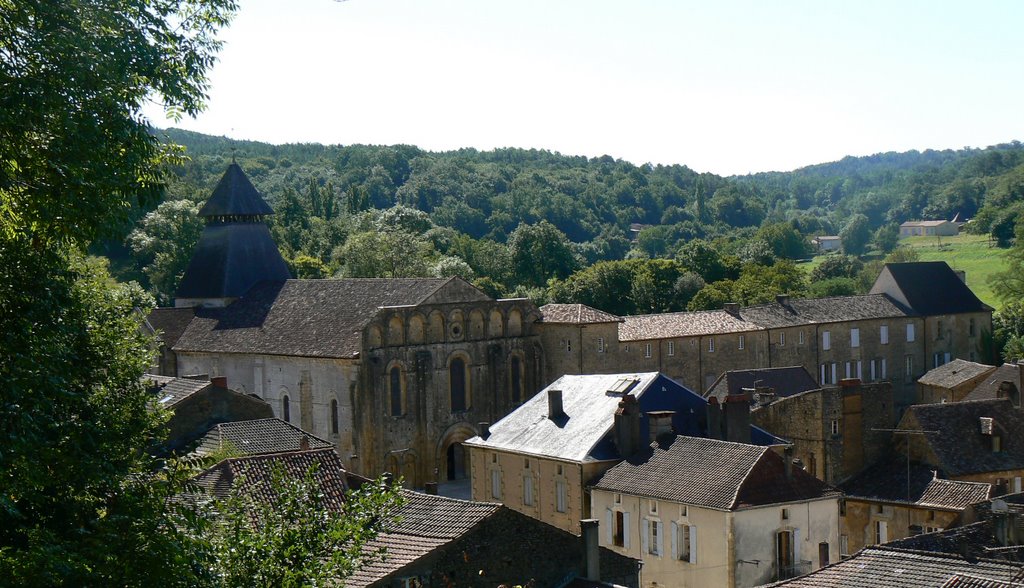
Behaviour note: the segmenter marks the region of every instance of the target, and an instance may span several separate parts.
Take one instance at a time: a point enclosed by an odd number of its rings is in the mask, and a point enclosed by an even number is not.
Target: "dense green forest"
[[[967,230],[992,234],[1001,245],[1010,246],[1016,220],[1024,204],[1024,147],[1018,142],[979,149],[876,154],[784,172],[728,177],[696,172],[683,165],[637,165],[607,156],[590,158],[532,149],[462,150],[434,154],[412,146],[327,146],[316,144],[275,145],[216,137],[173,129],[161,132],[168,142],[184,145],[189,160],[173,169],[165,200],[153,211],[138,210],[122,241],[112,239],[96,246],[114,260],[113,268],[120,277],[140,279],[163,303],[169,302],[202,226],[195,213],[231,160],[235,158],[277,212],[270,221],[275,238],[297,277],[460,275],[496,296],[527,296],[539,301],[579,301],[621,314],[719,307],[726,300],[749,304],[769,300],[777,293],[817,296],[859,293],[869,286],[884,255],[906,256],[897,247],[899,222],[917,219],[972,219]],[[824,234],[840,234],[847,254],[820,266],[809,277],[792,262],[813,255],[810,238]]]

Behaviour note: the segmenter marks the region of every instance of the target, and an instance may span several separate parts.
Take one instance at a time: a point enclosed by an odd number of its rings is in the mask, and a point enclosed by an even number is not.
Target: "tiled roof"
[[[730,370],[721,375],[711,388],[706,391],[704,395],[707,399],[714,395],[720,402],[729,394],[739,394],[743,388],[754,388],[756,382],[760,381],[764,386],[772,388],[777,398],[786,397],[806,391],[815,389],[819,387],[813,378],[802,365],[789,367],[763,368],[744,370]]]
[[[255,216],[270,215],[274,212],[251,183],[241,168],[237,163],[231,163],[219,181],[211,196],[199,212],[199,216],[205,217],[230,215]]]
[[[180,378],[167,376],[145,375],[142,379],[150,382],[148,388],[155,398],[156,402],[165,407],[171,408],[190,396],[212,385],[209,380],[201,380],[189,378]]]
[[[864,498],[887,502],[898,502],[914,504],[925,508],[961,510],[971,504],[988,499],[991,492],[991,485],[986,483],[959,481],[937,478],[933,469],[923,464],[913,463],[910,469],[910,489],[908,498],[907,483],[907,468],[903,459],[894,459],[873,466],[840,486],[849,498]]]
[[[1015,549],[1007,549],[995,535],[995,528],[991,520],[986,519],[974,523],[953,527],[935,532],[915,535],[889,542],[886,546],[899,549],[913,550],[919,552],[942,553],[963,556],[970,558],[988,558],[1021,562],[1021,557],[1024,552],[1024,546],[1019,546]]]
[[[996,367],[960,359],[954,359],[948,363],[930,370],[917,380],[919,384],[946,388],[952,388],[996,369]]]
[[[261,283],[226,308],[215,310],[201,310],[174,347],[175,351],[250,353],[315,357],[355,358],[361,349],[363,328],[376,314],[380,307],[419,304],[454,279],[426,278],[386,279],[362,278],[358,279],[319,279]]]
[[[791,479],[786,478],[782,457],[765,447],[695,437],[677,436],[651,444],[644,450],[606,471],[592,486],[597,489],[674,501],[686,504],[725,510],[839,495],[833,489],[799,468],[793,468]]]
[[[1024,587],[1024,581],[1016,580],[998,580],[990,578],[984,578],[963,574],[959,574],[950,578],[947,582],[942,585],[942,588],[1020,588]]]
[[[159,333],[158,337],[169,349],[173,347],[194,317],[195,309],[191,307],[178,308],[174,307],[165,307],[152,309],[146,318],[147,322],[154,331]]]
[[[195,453],[202,455],[207,455],[221,451],[227,451],[243,455],[252,455],[281,452],[298,451],[303,437],[308,440],[310,449],[332,448],[332,444],[278,418],[266,418],[256,420],[229,422],[215,425],[201,439]]]
[[[928,316],[974,312],[992,311],[992,308],[981,302],[977,297],[944,261],[928,262],[889,263],[885,265],[871,290],[871,294],[886,293],[918,314]]]
[[[282,281],[292,277],[265,223],[259,222],[226,222],[206,225],[201,235],[175,294],[177,299],[234,298],[240,297],[261,281]]]
[[[744,308],[739,312],[743,319],[767,328],[781,328],[793,326],[863,320],[907,317],[909,313],[907,309],[884,294],[870,294],[868,295],[842,296],[813,299],[803,299],[791,298],[784,302],[776,302]]]
[[[965,401],[952,403],[909,406],[901,421],[900,428],[910,428],[939,433],[915,436],[914,443],[924,442],[930,447],[938,462],[934,464],[947,476],[952,477],[976,473],[1024,469],[1024,437],[1020,433],[1024,428],[1024,413],[1014,408],[1009,399],[997,400]],[[982,434],[981,417],[992,419],[993,433],[1000,436],[1001,451],[992,451],[992,435]]]
[[[592,324],[622,322],[621,317],[581,304],[548,304],[540,307],[543,322],[561,324]]]
[[[867,547],[848,559],[825,567],[801,577],[776,583],[770,586],[784,586],[788,588],[926,588],[940,588],[954,576],[967,576],[1002,581],[1012,581],[1024,568],[1021,564],[1003,561],[979,559],[966,559],[959,555],[921,552],[883,547]]]
[[[760,325],[741,319],[723,310],[684,312],[626,316],[618,327],[619,341],[630,341],[745,332],[763,330]]]
[[[227,497],[236,483],[241,482],[240,492],[262,501],[271,502],[274,498],[271,489],[271,474],[276,464],[287,476],[304,477],[311,467],[317,467],[313,479],[325,496],[325,503],[334,510],[340,510],[344,502],[344,495],[347,488],[346,475],[339,457],[332,448],[269,454],[226,459],[195,477],[194,481],[208,493],[221,498]]]
[[[1012,383],[1018,391],[1022,391],[1022,380],[1021,376],[1022,366],[1014,363],[1005,363],[997,368],[990,374],[980,382],[978,386],[967,395],[963,400],[980,400],[997,399],[1000,385],[1005,381]]]
[[[656,371],[648,373],[596,375],[564,375],[511,413],[490,426],[490,433],[486,440],[475,436],[465,444],[577,461],[587,460],[597,445],[612,429],[615,413],[623,395],[609,392],[620,382],[636,382],[628,392],[640,399],[659,375]],[[556,420],[548,418],[548,390],[561,390],[564,418]]]

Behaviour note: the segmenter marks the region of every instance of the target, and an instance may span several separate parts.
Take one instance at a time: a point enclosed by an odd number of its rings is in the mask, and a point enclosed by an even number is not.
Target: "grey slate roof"
[[[977,297],[944,261],[928,262],[889,263],[885,265],[870,292],[872,294],[886,293],[918,314],[927,316],[975,312],[991,311],[992,308],[981,302]]]
[[[607,393],[619,381],[636,379],[638,383],[628,391],[639,399],[658,376],[657,371],[648,373],[593,375],[564,375],[507,416],[490,426],[490,434],[486,440],[475,436],[464,444],[577,461],[591,460],[591,452],[612,429],[615,412],[623,395]],[[563,410],[568,418],[556,421],[548,418],[548,389],[562,391]]]
[[[606,471],[591,487],[596,489],[673,501],[685,504],[724,510],[833,496],[839,497],[838,492],[799,468],[793,468],[791,480],[786,478],[782,457],[766,447],[695,437],[675,436],[652,444],[642,451]]]
[[[617,316],[583,304],[558,304],[552,303],[540,307],[542,322],[560,324],[594,324],[620,322],[624,319]]]
[[[270,215],[274,212],[251,183],[238,164],[233,162],[228,167],[215,188],[210,198],[199,211],[199,216],[208,217],[233,215],[252,216]]]
[[[350,279],[293,280],[262,283],[224,309],[201,310],[174,347],[175,351],[270,354],[315,357],[356,358],[362,346],[362,331],[381,307],[420,304],[454,278],[421,278],[389,279],[357,278]]]
[[[914,437],[930,447],[938,462],[934,465],[940,468],[946,476],[953,477],[976,473],[1024,469],[1024,437],[1020,433],[1024,428],[1024,416],[1008,399],[996,400],[965,401],[952,403],[909,406],[898,427],[940,432]],[[981,433],[980,421],[982,417],[992,418],[994,432],[1000,436],[1002,451],[993,452],[991,437]]]
[[[1021,376],[1022,368],[1019,364],[1005,363],[997,368],[966,396],[963,400],[986,400],[998,398],[998,392],[1000,384],[1004,381],[1010,382],[1016,387],[1018,391],[1022,391],[1022,380]]]
[[[147,386],[154,396],[157,403],[167,408],[173,407],[193,394],[213,385],[209,380],[200,380],[189,378],[180,378],[168,376],[148,375],[143,376],[143,380],[147,380],[151,383]]]
[[[874,319],[897,318],[909,316],[909,310],[884,294],[867,294],[869,295],[842,296],[814,299],[802,299],[790,298],[785,303],[775,302],[743,308],[740,312],[741,318],[766,328],[782,328],[794,326]]]
[[[746,332],[764,330],[760,325],[737,317],[723,310],[684,312],[626,316],[618,328],[619,341],[631,341],[705,335]]]
[[[991,485],[986,483],[959,481],[937,478],[932,468],[924,464],[912,463],[910,470],[910,495],[908,500],[907,487],[907,468],[905,462],[901,458],[877,464],[839,486],[849,498],[863,498],[880,501],[912,504],[919,507],[934,509],[961,510],[972,504],[989,499],[992,489]]]
[[[266,225],[259,222],[227,222],[207,225],[201,235],[176,293],[177,299],[210,298],[236,298],[243,295],[258,282],[287,280],[291,275]]]
[[[997,369],[995,367],[965,360],[958,358],[926,372],[918,381],[919,384],[944,388],[952,388]]]
[[[195,451],[198,455],[207,455],[225,450],[248,456],[269,453],[299,451],[302,438],[308,439],[310,449],[333,448],[332,444],[278,418],[266,418],[254,420],[229,422],[217,424],[202,437]]]
[[[985,520],[960,526],[955,526],[936,532],[914,535],[886,543],[888,547],[924,552],[941,553],[964,556],[971,558],[986,558],[1013,561],[1020,564],[1024,546],[1019,546],[1015,549],[1006,549],[995,534],[995,528],[992,521],[986,517]]]
[[[219,498],[228,497],[236,483],[241,485],[238,491],[259,500],[269,502],[275,499],[270,484],[272,472],[276,463],[288,476],[303,477],[311,467],[316,467],[313,479],[325,497],[325,503],[331,510],[341,510],[344,503],[344,495],[348,487],[345,470],[338,456],[332,448],[269,454],[225,459],[192,479],[208,493]]]
[[[908,588],[940,588],[954,576],[967,576],[1002,581],[1012,581],[1024,568],[1019,564],[1003,561],[979,559],[967,559],[958,555],[920,552],[874,545],[862,550],[850,558],[797,578],[772,584],[789,588]]]
[[[173,307],[153,308],[146,318],[148,324],[168,348],[172,348],[185,330],[195,314],[194,308],[190,307],[177,308]]]
[[[721,375],[712,386],[704,394],[705,398],[716,397],[722,402],[727,395],[740,393],[743,388],[753,388],[758,381],[762,382],[764,386],[773,388],[777,399],[819,388],[816,382],[803,366],[791,366],[789,367],[762,368],[743,370],[730,370]]]

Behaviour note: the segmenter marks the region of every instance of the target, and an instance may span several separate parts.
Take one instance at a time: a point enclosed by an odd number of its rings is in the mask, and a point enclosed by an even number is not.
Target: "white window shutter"
[[[689,558],[689,562],[695,564],[698,562],[697,555],[698,553],[697,530],[696,526],[691,525],[689,528],[689,545],[690,551]]]
[[[951,360],[951,354],[948,352],[947,351],[944,355],[944,361],[945,363],[949,363]]]
[[[624,548],[629,549],[631,544],[630,523],[629,525],[630,513],[628,512],[623,512],[623,528]]]
[[[606,519],[605,523],[606,529],[606,545],[612,545],[614,541],[613,536],[613,512],[609,507],[606,511]]]
[[[673,521],[670,525],[671,538],[670,541],[672,559],[676,560],[680,559],[678,540],[678,530],[679,528],[677,523]],[[1015,479],[1019,486],[1020,478]]]
[[[882,379],[886,379],[887,375],[886,360],[887,359],[883,358],[881,360],[881,377]]]
[[[647,555],[649,547],[649,541],[651,520],[644,518],[643,522],[641,538],[641,549],[642,557],[645,557]]]
[[[664,527],[662,522],[654,522],[657,528],[658,550],[658,555],[664,557],[665,553],[664,548]]]
[[[794,567],[798,564],[800,557],[800,528],[794,528],[792,536],[793,540],[792,544],[793,554],[792,560]]]

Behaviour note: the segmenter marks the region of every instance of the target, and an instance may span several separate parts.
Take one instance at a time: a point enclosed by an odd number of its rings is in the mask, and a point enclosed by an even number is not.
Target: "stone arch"
[[[445,319],[443,313],[440,311],[436,310],[431,312],[428,319],[428,340],[433,343],[444,342],[446,337],[445,330]]]
[[[421,344],[425,342],[426,322],[421,314],[417,313],[410,317],[407,335],[407,342],[411,344]]]
[[[448,321],[448,340],[453,341],[462,341],[465,337],[465,333],[464,316],[461,310],[456,309],[449,314]]]
[[[509,336],[522,336],[523,332],[522,314],[518,308],[514,308],[509,311],[507,331]]]
[[[468,458],[468,451],[462,446],[462,442],[478,434],[477,430],[470,423],[463,421],[452,425],[443,433],[436,446],[435,461],[438,474],[438,478],[440,482],[462,479],[458,476],[467,477],[469,473]],[[453,456],[456,460],[462,457],[461,470],[459,461],[453,462]]]
[[[469,315],[469,338],[476,339],[483,339],[485,334],[485,325],[483,312],[478,309],[473,309]]]
[[[383,335],[381,329],[378,325],[372,325],[368,328],[367,339],[368,348],[373,349],[383,347]]]
[[[286,387],[282,386],[279,391],[278,395],[279,401],[279,405],[277,409],[279,412],[279,418],[287,422],[291,422],[291,413],[293,408],[289,391]]]
[[[399,417],[405,415],[408,409],[408,371],[404,363],[399,360],[393,360],[388,364],[384,374],[386,395],[385,414],[394,417]]]
[[[405,335],[404,320],[400,314],[393,314],[388,321],[387,340],[387,344],[390,346],[400,346],[404,344],[405,340]]]
[[[489,314],[488,323],[488,338],[499,338],[503,336],[504,332],[504,317],[500,309],[496,308],[492,308]]]

